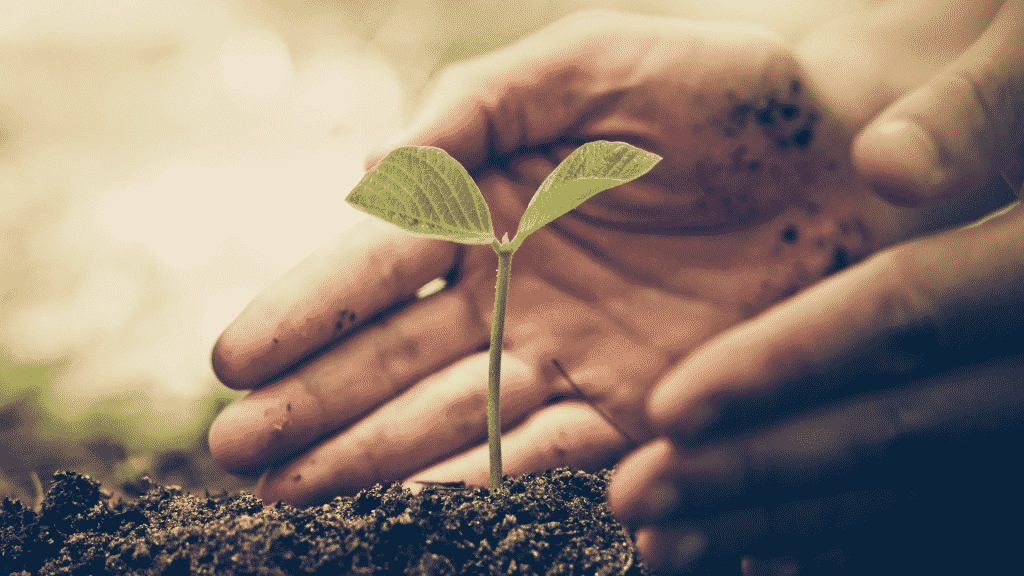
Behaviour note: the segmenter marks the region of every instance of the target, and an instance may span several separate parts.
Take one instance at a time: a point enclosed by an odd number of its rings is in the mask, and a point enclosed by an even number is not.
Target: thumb
[[[957,193],[971,192],[981,187],[992,172],[1002,172],[1016,191],[1019,187],[1024,108],[1024,0],[1007,0],[981,37],[966,51],[930,81],[893,104],[858,134],[852,146],[852,162],[876,193],[895,204],[917,205]]]

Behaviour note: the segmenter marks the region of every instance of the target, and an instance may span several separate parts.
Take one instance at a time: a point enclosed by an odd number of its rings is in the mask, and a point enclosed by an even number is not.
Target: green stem
[[[500,440],[501,430],[500,407],[500,369],[505,317],[510,279],[512,255],[514,251],[495,247],[498,258],[497,282],[490,344],[488,394],[488,432],[490,467],[490,489],[494,491],[501,487],[503,479]]]

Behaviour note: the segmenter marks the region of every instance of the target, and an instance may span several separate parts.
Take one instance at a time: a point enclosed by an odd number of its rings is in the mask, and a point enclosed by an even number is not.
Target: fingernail
[[[866,135],[870,140],[870,145],[886,164],[895,164],[899,174],[892,174],[899,179],[911,182],[915,187],[914,194],[927,197],[938,194],[945,175],[941,167],[937,147],[933,139],[927,135],[919,125],[904,119],[881,122]]]

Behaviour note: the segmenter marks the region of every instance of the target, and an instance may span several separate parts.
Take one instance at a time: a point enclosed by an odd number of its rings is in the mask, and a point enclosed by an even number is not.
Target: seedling
[[[497,281],[490,342],[488,392],[488,430],[491,490],[497,490],[503,482],[500,440],[500,364],[512,257],[527,236],[600,192],[635,179],[650,171],[662,157],[622,142],[594,141],[579,147],[557,166],[536,191],[521,218],[514,238],[509,240],[507,232],[499,242],[493,230],[489,209],[480,190],[464,167],[440,148],[408,146],[396,149],[369,171],[345,200],[358,209],[394,224],[417,236],[472,245],[490,245],[498,256]]]

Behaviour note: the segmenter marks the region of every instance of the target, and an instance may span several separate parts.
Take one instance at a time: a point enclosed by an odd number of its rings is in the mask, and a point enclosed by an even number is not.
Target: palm
[[[807,285],[866,256],[882,244],[894,240],[895,230],[880,223],[900,211],[888,208],[850,180],[830,179],[825,186],[803,185],[770,214],[752,221],[730,222],[728,231],[713,233],[694,229],[684,210],[672,220],[661,215],[655,230],[645,230],[630,220],[645,208],[634,197],[674,196],[694,185],[686,182],[669,189],[651,183],[652,178],[610,190],[531,236],[514,257],[504,352],[547,373],[545,398],[562,397],[592,403],[628,435],[630,442],[643,443],[653,438],[642,419],[644,399],[666,367],[711,335],[762,310]],[[545,158],[541,153],[512,159],[502,171],[485,169],[476,175],[494,213],[498,235],[510,230],[546,170],[555,165],[564,153]],[[464,250],[459,283],[472,297],[480,322],[489,326],[494,293],[495,254],[485,246]],[[616,443],[600,453],[601,459],[587,464],[610,465],[630,446],[617,433],[610,436]],[[703,158],[667,157],[662,172],[678,172]],[[531,414],[506,411],[505,421],[515,421]],[[835,150],[834,157],[843,158],[844,150]],[[593,201],[611,195],[603,205]],[[735,191],[721,189],[722,197]]]
[[[687,25],[652,31],[646,22],[639,33],[612,33],[602,44],[584,43],[554,59],[542,54],[531,61],[527,89],[509,85],[505,99],[481,104],[495,133],[491,156],[474,159],[480,145],[459,151],[456,136],[442,134],[429,143],[449,149],[470,169],[490,207],[497,236],[512,235],[532,193],[552,168],[583,140],[624,140],[665,157],[653,171],[639,180],[602,193],[528,238],[513,259],[504,351],[520,372],[502,380],[505,474],[569,465],[585,468],[607,466],[652,435],[642,418],[644,398],[667,367],[707,338],[913,231],[917,212],[885,205],[854,180],[848,163],[850,127],[840,125],[815,98],[790,52],[757,30],[722,31],[711,25]],[[444,297],[464,304],[469,316],[449,337],[465,342],[463,355],[433,376],[395,386],[391,398],[365,400],[367,411],[344,406],[352,416],[323,417],[323,429],[303,433],[317,441],[275,450],[276,466],[262,479],[260,496],[306,503],[377,481],[410,477],[434,480],[462,479],[487,484],[483,357],[494,298],[496,257],[489,247],[462,247],[455,261],[457,278]],[[243,400],[255,402],[276,395],[275,383]],[[474,365],[470,372],[450,367]]]
[[[666,367],[710,336],[914,231],[918,214],[883,203],[855,179],[848,163],[850,127],[841,126],[810,93],[793,58],[780,47],[751,42],[739,53],[688,61],[677,54],[663,62],[647,57],[635,70],[636,83],[606,106],[582,105],[599,111],[578,114],[564,138],[475,167],[474,174],[492,210],[497,234],[513,233],[531,194],[550,170],[583,139],[623,139],[665,157],[649,176],[600,194],[529,238],[514,258],[504,351],[545,372],[551,395],[578,396],[553,365],[557,362],[587,397],[639,443],[651,438],[642,418],[644,397]],[[464,251],[462,282],[472,294],[481,322],[490,325],[495,257],[487,247]],[[609,465],[616,455],[614,450],[603,453]]]

